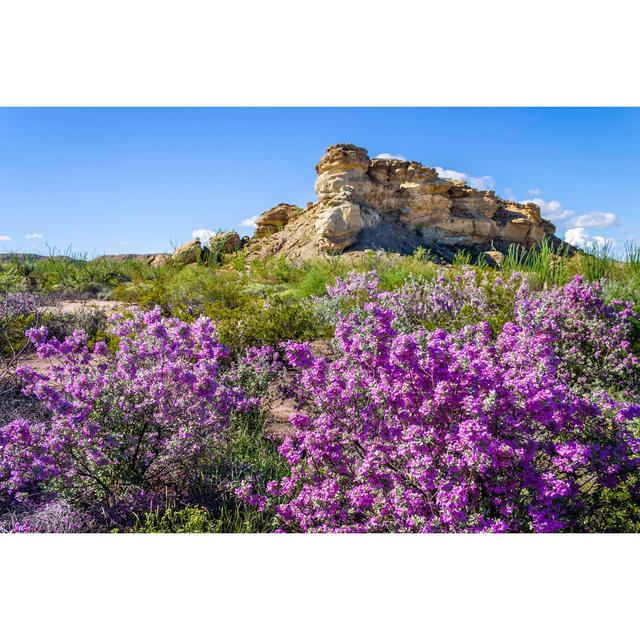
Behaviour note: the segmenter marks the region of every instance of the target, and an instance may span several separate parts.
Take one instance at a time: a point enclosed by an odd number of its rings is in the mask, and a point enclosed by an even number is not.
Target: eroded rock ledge
[[[257,229],[248,247],[249,253],[262,257],[281,253],[294,260],[366,249],[381,249],[409,254],[421,246],[429,248],[437,255],[449,259],[458,249],[465,248],[476,254],[483,251],[505,251],[511,243],[531,247],[547,236],[556,243],[554,224],[541,218],[539,206],[532,204],[523,204],[502,199],[492,191],[475,190],[462,182],[440,178],[435,170],[417,162],[392,159],[370,159],[367,150],[351,144],[338,144],[328,148],[316,167],[317,175],[315,186],[318,201],[307,205],[304,209],[283,203],[263,213],[257,220]]]

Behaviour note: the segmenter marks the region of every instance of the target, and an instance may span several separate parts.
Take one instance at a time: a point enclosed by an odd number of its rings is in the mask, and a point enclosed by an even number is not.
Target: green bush
[[[328,335],[329,328],[320,323],[307,304],[292,297],[275,296],[267,301],[256,299],[245,300],[241,306],[230,308],[220,301],[205,305],[204,313],[213,320],[219,333],[221,342],[231,349],[233,354],[238,354],[249,346],[268,345],[276,346],[280,343],[289,340],[312,340]]]
[[[25,331],[36,325],[36,313],[23,314],[13,318],[6,326],[0,326],[0,358],[11,358],[29,346],[29,342],[25,335]]]
[[[142,517],[136,516],[136,521],[133,527],[133,533],[206,533],[214,531],[214,526],[207,510],[199,506],[187,506],[181,509],[176,510],[170,507],[161,513],[158,509],[144,513]]]

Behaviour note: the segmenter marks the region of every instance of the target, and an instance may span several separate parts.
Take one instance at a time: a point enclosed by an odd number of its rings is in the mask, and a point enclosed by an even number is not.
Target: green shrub
[[[188,506],[177,510],[170,507],[161,513],[158,509],[147,512],[140,517],[136,515],[136,521],[133,527],[133,533],[206,533],[214,531],[213,523],[206,509],[199,506]]]
[[[307,304],[292,297],[275,296],[267,301],[252,299],[245,300],[241,306],[230,308],[221,301],[205,304],[204,313],[213,320],[218,331],[221,342],[231,349],[233,354],[238,354],[248,347],[260,345],[275,345],[288,340],[313,340],[326,335],[329,329],[320,323]]]
[[[29,346],[29,342],[25,335],[25,331],[35,326],[37,317],[35,313],[23,314],[12,318],[10,323],[0,326],[0,358],[11,358],[22,351]]]

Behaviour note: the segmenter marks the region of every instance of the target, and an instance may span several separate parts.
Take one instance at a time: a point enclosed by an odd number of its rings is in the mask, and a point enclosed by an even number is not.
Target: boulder
[[[281,203],[262,213],[256,221],[257,228],[255,233],[255,237],[261,237],[268,236],[282,230],[289,222],[297,217],[303,210],[292,204]]]
[[[156,268],[166,263],[169,259],[171,255],[162,253],[160,254],[126,254],[104,255],[100,256],[95,260],[105,260],[119,262],[126,262],[131,261],[144,263]]]
[[[199,239],[193,239],[181,245],[175,249],[171,257],[176,262],[185,265],[196,263],[201,251],[201,244]]]
[[[223,255],[233,253],[239,250],[242,246],[242,242],[239,234],[233,231],[223,232],[210,237],[209,242],[209,249],[213,254]]]

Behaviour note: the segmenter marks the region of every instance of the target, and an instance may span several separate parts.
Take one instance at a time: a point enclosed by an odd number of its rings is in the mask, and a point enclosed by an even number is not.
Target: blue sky
[[[193,230],[231,228],[250,235],[252,229],[241,224],[281,201],[301,205],[314,200],[315,165],[327,146],[348,141],[367,148],[371,156],[388,153],[440,168],[446,176],[464,172],[472,186],[495,188],[498,194],[518,200],[535,200],[558,227],[558,233],[576,242],[610,238],[621,248],[627,239],[640,240],[640,109],[622,108],[61,108],[0,108],[0,251],[47,251],[47,246],[95,255],[103,253],[161,252],[191,238]]]

